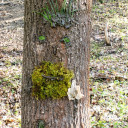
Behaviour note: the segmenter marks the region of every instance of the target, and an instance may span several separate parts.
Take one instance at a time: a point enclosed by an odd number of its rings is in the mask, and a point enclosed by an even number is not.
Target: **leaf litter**
[[[91,111],[90,109],[91,115],[91,127],[94,128],[127,128],[128,126],[128,71],[127,73],[128,65],[128,30],[128,13],[127,9],[128,5],[128,1],[122,0],[123,1],[119,1],[119,7],[116,7],[116,2],[104,2],[103,4],[97,3],[93,6],[92,18],[93,22],[91,42],[91,48],[90,71],[90,93]],[[112,44],[112,46],[106,46],[105,42],[104,29],[106,20],[107,21],[109,21],[109,37]]]

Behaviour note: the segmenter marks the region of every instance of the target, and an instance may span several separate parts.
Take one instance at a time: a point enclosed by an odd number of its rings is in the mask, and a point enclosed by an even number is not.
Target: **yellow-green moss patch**
[[[41,65],[36,67],[35,68],[32,75],[32,80],[33,84],[32,89],[32,95],[36,97],[38,99],[43,99],[51,97],[51,98],[56,99],[66,96],[67,96],[67,93],[68,89],[71,85],[71,79],[72,79],[74,75],[73,72],[65,68],[62,63],[52,64],[54,63],[43,61]]]

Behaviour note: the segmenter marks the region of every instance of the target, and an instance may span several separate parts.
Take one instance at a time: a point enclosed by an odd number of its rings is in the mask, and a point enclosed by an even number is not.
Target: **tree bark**
[[[39,9],[43,7],[46,0],[25,0],[25,7],[24,30],[24,38],[23,61],[23,72],[22,81],[21,104],[22,120],[21,122],[22,128],[37,128],[40,120],[42,120],[45,124],[45,128],[90,128],[89,117],[89,102],[90,104],[89,97],[89,76],[90,42],[91,23],[90,16],[91,6],[92,0],[84,0],[76,1],[76,5],[79,10],[75,15],[78,23],[73,24],[72,28],[67,29],[57,26],[56,28],[52,28],[47,22],[42,19],[44,18],[33,11],[39,11]],[[74,71],[75,76],[74,79],[76,79],[78,85],[80,85],[81,91],[84,95],[84,98],[80,100],[69,101],[67,96],[61,99],[54,100],[49,98],[44,100],[36,100],[31,94],[31,90],[32,84],[31,75],[35,66],[41,64],[39,63],[43,61],[58,62],[63,62],[65,67],[69,69]],[[71,47],[66,48],[65,44],[61,43],[60,41],[66,34],[69,37],[71,42]],[[45,42],[37,40],[40,35],[44,35],[46,38]],[[61,4],[63,0],[58,0]]]

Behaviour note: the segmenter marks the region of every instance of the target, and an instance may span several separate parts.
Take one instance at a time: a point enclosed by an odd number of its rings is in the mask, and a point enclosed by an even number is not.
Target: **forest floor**
[[[110,3],[108,2],[103,4],[97,3],[93,8],[92,18],[93,22],[93,26],[91,42],[91,47],[90,70],[90,80],[91,108],[91,117],[92,127],[95,128],[128,128],[128,1],[126,0],[122,0],[119,4],[119,5],[115,2]],[[106,22],[109,22],[109,35],[110,41],[112,46],[106,46],[105,43],[105,34],[104,30]]]
[[[92,25],[93,27],[91,41],[91,47],[90,70],[90,80],[91,114],[91,120],[92,128],[128,128],[128,70],[128,26],[128,1],[123,0],[119,3],[119,7],[116,7],[117,4],[108,2],[103,4],[98,3],[93,6],[92,13]],[[0,128],[16,128],[21,127],[21,109],[20,100],[22,65],[22,59],[23,37],[23,10],[24,12],[23,4],[23,0],[0,0],[0,97]],[[104,33],[105,23],[109,20],[109,36],[112,46],[106,46]]]
[[[20,127],[21,123],[21,107],[20,103],[21,81],[21,77],[22,71],[21,73],[22,64],[22,60],[23,40],[23,14],[24,10],[23,5],[23,0],[0,0],[0,128],[16,128]]]

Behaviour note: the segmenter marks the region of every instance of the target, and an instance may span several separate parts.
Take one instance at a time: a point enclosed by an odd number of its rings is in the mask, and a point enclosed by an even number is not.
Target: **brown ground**
[[[23,4],[23,0],[0,0],[0,127],[3,128],[13,127],[14,128],[21,127],[19,126],[20,122],[20,103],[19,105],[20,99],[20,95],[21,79],[21,75],[22,55],[23,35],[23,10],[24,12]]]

